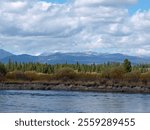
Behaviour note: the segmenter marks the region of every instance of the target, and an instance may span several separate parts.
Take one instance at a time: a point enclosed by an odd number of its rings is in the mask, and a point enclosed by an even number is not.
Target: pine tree
[[[127,59],[125,59],[123,65],[126,73],[127,72],[131,72],[132,70],[131,62]]]
[[[7,72],[7,71],[4,64],[0,63],[0,76],[4,76]]]

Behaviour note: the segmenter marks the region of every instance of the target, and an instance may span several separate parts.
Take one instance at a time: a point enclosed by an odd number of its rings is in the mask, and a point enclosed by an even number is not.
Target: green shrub
[[[49,81],[50,80],[52,76],[48,74],[41,73],[37,73],[33,71],[28,71],[24,72],[20,71],[13,71],[15,72],[10,72],[6,74],[6,78],[9,79],[13,80],[17,80],[32,81]]]
[[[7,71],[4,64],[0,63],[0,76],[5,76],[7,72]]]
[[[131,71],[133,72],[126,73],[124,76],[124,80],[131,82],[138,82],[140,79],[141,73],[138,71]]]
[[[38,80],[38,73],[37,73],[33,71],[28,71],[24,72],[24,73],[27,80],[32,81]]]
[[[21,71],[13,71],[15,72],[10,72],[6,74],[6,78],[8,79],[17,80],[26,80],[26,78],[25,74]]]
[[[101,77],[101,75],[96,73],[77,73],[77,79],[76,77],[77,80],[86,81],[95,81],[100,79]]]
[[[120,66],[121,67],[115,67],[111,69],[110,74],[110,78],[114,80],[122,80],[123,78],[124,73],[125,74],[124,68]]]
[[[52,79],[52,75],[48,74],[40,73],[37,75],[37,80],[42,81],[50,81]]]
[[[131,62],[127,59],[125,59],[123,64],[125,72],[131,72],[132,70]]]
[[[104,69],[103,71],[102,69],[101,77],[106,79],[110,79],[110,69]]]
[[[60,69],[55,73],[56,77],[56,79],[67,80],[71,80],[76,78],[76,73],[72,68],[66,67],[61,69]]]
[[[143,83],[146,84],[149,82],[150,82],[150,70],[149,72],[143,73],[142,73],[140,78]]]

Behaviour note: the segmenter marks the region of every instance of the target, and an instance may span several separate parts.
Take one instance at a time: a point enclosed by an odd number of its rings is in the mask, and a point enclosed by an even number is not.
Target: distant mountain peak
[[[44,52],[39,55],[42,56],[47,56],[57,54],[65,54],[69,55],[67,54],[72,55],[81,55],[79,54],[86,55],[97,55],[101,53],[99,53],[90,51],[78,52],[60,52],[54,51],[56,52]]]
[[[2,49],[0,49],[0,59],[2,59],[9,56],[13,55],[13,54],[9,52]]]
[[[82,64],[90,64],[94,63],[98,64],[110,62],[123,62],[123,60],[127,58],[128,59],[134,64],[141,63],[150,63],[150,57],[147,57],[131,56],[119,53],[115,53],[111,54],[107,53],[101,53],[89,51],[81,52],[50,52],[42,53],[41,55],[37,56],[27,55],[29,54],[14,55],[2,49],[0,49],[0,61],[4,63],[7,63],[9,60],[10,58],[12,61],[21,62],[36,62],[52,64],[61,64],[66,63],[73,64],[78,62]]]

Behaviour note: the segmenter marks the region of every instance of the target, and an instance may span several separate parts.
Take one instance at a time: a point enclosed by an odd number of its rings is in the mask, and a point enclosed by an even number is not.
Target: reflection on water
[[[98,112],[96,113],[103,112],[122,112],[120,113],[129,112],[150,112],[150,95],[148,94],[129,94],[111,93],[107,93],[85,92],[80,92],[58,91],[18,91],[10,90],[8,91],[0,91],[0,112],[49,112],[53,112],[57,113],[64,112],[70,113],[71,112],[91,112],[89,113]]]

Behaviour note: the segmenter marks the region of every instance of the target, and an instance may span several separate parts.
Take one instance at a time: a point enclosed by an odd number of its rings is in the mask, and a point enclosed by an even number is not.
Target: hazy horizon
[[[57,51],[49,52],[45,52],[38,54],[34,55],[36,54],[30,54],[24,53],[16,54],[12,52],[10,52],[6,50],[0,48],[0,52],[2,50],[12,54],[15,55],[19,55],[17,56],[21,55],[25,55],[36,56],[48,56],[52,54],[60,53],[65,54],[86,54],[93,55],[91,54],[98,55],[102,54],[102,55],[106,54],[107,55],[108,54],[109,55],[113,54],[111,55],[115,54],[129,56],[138,57],[142,57],[140,58],[144,57],[142,58],[147,57],[148,58],[149,57],[150,57],[150,56],[147,56],[143,55],[144,56],[140,55],[141,56],[136,55],[132,55],[120,53],[115,52],[117,53],[110,53],[112,52],[108,53],[104,53],[91,51],[79,51],[81,52],[77,51],[76,52],[74,51],[75,52],[71,51],[73,52],[69,51],[63,52]]]

